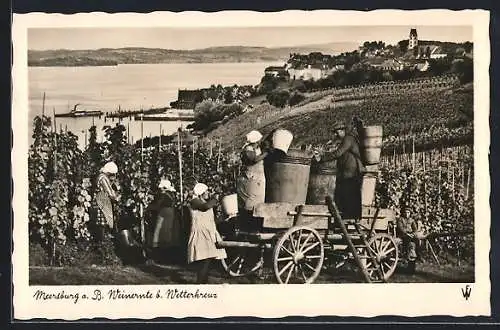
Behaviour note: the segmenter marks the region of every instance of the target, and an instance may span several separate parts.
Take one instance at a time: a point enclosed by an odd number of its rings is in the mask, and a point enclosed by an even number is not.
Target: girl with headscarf
[[[217,232],[213,208],[218,204],[217,199],[209,199],[208,190],[208,186],[202,183],[197,183],[193,190],[193,198],[190,203],[191,223],[191,231],[188,243],[188,263],[197,263],[197,284],[208,284],[208,276],[210,265],[212,259],[222,259],[226,258],[226,253],[224,249],[217,248],[216,243],[222,240],[220,234]]]
[[[242,225],[249,228],[241,228],[244,229],[254,229],[252,225],[252,217],[254,207],[259,204],[264,203],[265,199],[266,185],[266,181],[264,167],[264,159],[269,155],[269,141],[265,140],[266,143],[261,146],[262,134],[255,130],[250,132],[246,136],[247,141],[241,153],[241,159],[243,167],[242,173],[237,182],[238,206]]]
[[[113,162],[107,162],[101,169],[96,181],[96,190],[94,200],[93,200],[95,208],[97,212],[97,224],[100,229],[99,234],[103,237],[105,233],[116,229],[116,221],[113,208],[113,204],[119,201],[121,196],[118,192],[114,183],[118,169],[117,165]]]
[[[152,246],[154,249],[161,248],[172,248],[179,247],[181,239],[180,234],[180,226],[178,217],[175,209],[176,199],[176,190],[170,181],[162,178],[158,186],[159,192],[154,201],[150,204],[146,210],[150,212],[151,217],[154,221],[152,237]]]

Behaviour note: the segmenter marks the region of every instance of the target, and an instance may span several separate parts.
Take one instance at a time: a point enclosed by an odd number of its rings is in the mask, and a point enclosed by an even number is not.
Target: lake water
[[[283,63],[214,63],[192,64],[141,64],[121,65],[110,67],[28,67],[29,89],[29,134],[32,135],[32,123],[34,116],[42,114],[43,95],[45,91],[45,114],[52,116],[53,111],[60,113],[68,112],[75,104],[79,103],[78,109],[100,110],[104,112],[116,111],[120,105],[122,110],[134,110],[168,106],[171,102],[177,100],[178,89],[194,89],[208,87],[213,84],[230,85],[255,85],[259,83],[266,67],[273,65],[280,65]],[[57,125],[78,135],[82,146],[85,142],[85,133],[94,121],[99,133],[104,125],[109,125],[118,122],[95,118],[57,118]],[[144,136],[160,134],[160,124],[163,134],[171,134],[180,126],[185,127],[190,122],[151,122],[145,121],[143,125]],[[129,127],[131,140],[137,141],[141,135],[141,121],[123,119],[124,126]],[[103,138],[100,133],[98,139]]]

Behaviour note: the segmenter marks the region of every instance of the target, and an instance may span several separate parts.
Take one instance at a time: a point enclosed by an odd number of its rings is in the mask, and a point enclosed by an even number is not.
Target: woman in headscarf
[[[147,207],[146,211],[150,212],[151,218],[154,221],[152,237],[152,245],[153,249],[174,248],[178,248],[181,243],[179,218],[175,209],[176,199],[176,190],[170,181],[162,178],[158,186],[159,192],[154,201]]]
[[[208,190],[208,186],[202,183],[198,183],[194,186],[193,193],[193,198],[190,203],[191,223],[191,231],[188,243],[188,263],[197,263],[197,284],[208,284],[208,275],[212,259],[222,259],[226,258],[226,253],[224,249],[217,248],[216,243],[222,240],[220,234],[217,232],[213,208],[218,204],[217,198],[209,199]]]
[[[256,229],[252,221],[254,207],[259,204],[265,202],[266,182],[264,167],[264,160],[269,154],[269,141],[265,140],[266,143],[260,144],[263,136],[259,132],[255,130],[250,132],[246,136],[246,142],[241,153],[241,159],[243,167],[242,174],[238,179],[237,188],[239,215],[241,222],[241,229],[250,231]]]
[[[118,202],[121,197],[116,188],[115,180],[118,169],[117,165],[113,162],[107,162],[101,169],[96,181],[96,189],[93,201],[94,202],[94,206],[97,212],[97,222],[99,239],[103,239],[106,234],[110,234],[111,232],[116,230],[116,218],[114,210],[114,203]]]

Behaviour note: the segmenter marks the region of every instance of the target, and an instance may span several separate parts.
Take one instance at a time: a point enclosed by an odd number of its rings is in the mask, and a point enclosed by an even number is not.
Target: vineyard
[[[305,144],[325,144],[333,137],[332,123],[342,120],[347,122],[357,115],[366,124],[384,125],[384,154],[402,153],[412,150],[413,146],[417,151],[452,146],[473,144],[473,94],[472,85],[455,86],[455,80],[438,81],[448,87],[438,88],[424,87],[428,84],[433,85],[426,80],[408,83],[383,84],[378,87],[367,87],[363,89],[337,90],[342,94],[323,96],[314,101],[293,107],[278,109],[269,105],[260,105],[253,110],[228,121],[225,125],[219,127],[209,134],[209,138],[221,138],[224,146],[230,146],[234,143],[240,144],[244,142],[244,133],[256,128],[267,133],[278,127],[287,128],[295,134],[294,143],[298,145]],[[388,88],[402,88],[396,94]],[[379,92],[368,92],[367,88],[372,88]],[[411,90],[399,86],[411,86]]]
[[[29,151],[29,214],[30,264],[71,265],[85,262],[107,264],[118,263],[110,244],[99,244],[94,242],[94,231],[90,204],[93,193],[93,181],[104,163],[112,159],[118,166],[119,187],[122,197],[119,207],[122,218],[133,219],[134,230],[139,233],[143,210],[157,192],[157,186],[161,177],[168,177],[177,189],[178,208],[185,206],[194,183],[200,181],[209,185],[213,193],[223,196],[235,192],[235,182],[240,170],[239,157],[235,152],[229,152],[223,142],[207,142],[159,144],[145,148],[127,143],[126,128],[121,125],[105,127],[105,139],[101,144],[96,141],[96,127],[89,128],[89,141],[85,150],[78,149],[76,136],[70,132],[56,132],[49,117],[35,117],[34,122],[33,142]],[[413,216],[424,223],[432,233],[437,233],[473,230],[474,216],[473,165],[472,146],[466,147],[445,148],[431,151],[417,151],[413,148],[402,154],[387,154],[383,159],[376,191],[376,203],[381,207],[399,210],[402,205],[411,205]],[[457,255],[473,263],[474,246],[472,237],[436,236],[435,241],[441,255]],[[285,125],[303,142],[307,127]],[[396,134],[398,125],[387,125],[389,133]],[[432,109],[422,108],[423,113],[431,114]],[[323,142],[319,139],[311,142]]]

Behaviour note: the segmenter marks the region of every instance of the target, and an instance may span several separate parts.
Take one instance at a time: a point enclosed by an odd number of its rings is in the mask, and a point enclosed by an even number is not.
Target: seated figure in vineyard
[[[104,239],[106,236],[110,236],[116,229],[115,212],[116,206],[115,204],[120,201],[121,196],[116,189],[116,185],[113,183],[116,179],[116,175],[118,171],[117,165],[113,162],[107,162],[101,169],[96,181],[96,191],[93,200],[94,208],[97,213],[97,221],[98,230],[97,235],[100,240]]]
[[[360,149],[360,143],[355,130],[347,132],[346,125],[342,123],[338,123],[333,128],[337,140],[341,141],[337,149],[331,152],[325,152],[322,154],[316,149],[314,153],[315,162],[319,164],[332,162],[333,160],[337,161],[336,167],[337,173],[334,197],[335,202],[344,219],[359,219],[361,215],[361,191],[362,177],[364,170],[364,166],[361,160]]]
[[[415,272],[415,263],[418,256],[418,250],[417,248],[420,244],[420,240],[425,238],[421,226],[419,222],[412,218],[410,209],[407,205],[401,209],[401,214],[397,222],[397,231],[398,235],[402,240],[403,253],[405,254],[408,262],[408,272],[413,273]]]
[[[241,153],[241,159],[243,166],[243,171],[237,182],[237,187],[238,203],[240,222],[240,229],[247,231],[253,231],[256,229],[252,220],[254,206],[265,202],[266,185],[266,181],[264,167],[264,160],[269,154],[270,145],[267,139],[261,145],[262,136],[260,132],[254,130],[248,133],[246,137],[247,141]]]
[[[208,281],[208,277],[211,261],[214,259],[223,259],[227,257],[225,250],[217,248],[216,243],[222,239],[216,228],[215,217],[213,208],[218,204],[218,199],[216,195],[215,198],[209,199],[208,186],[202,183],[197,183],[193,190],[193,198],[190,203],[191,223],[191,231],[188,243],[188,263],[196,263],[197,269],[197,284],[206,284]]]

